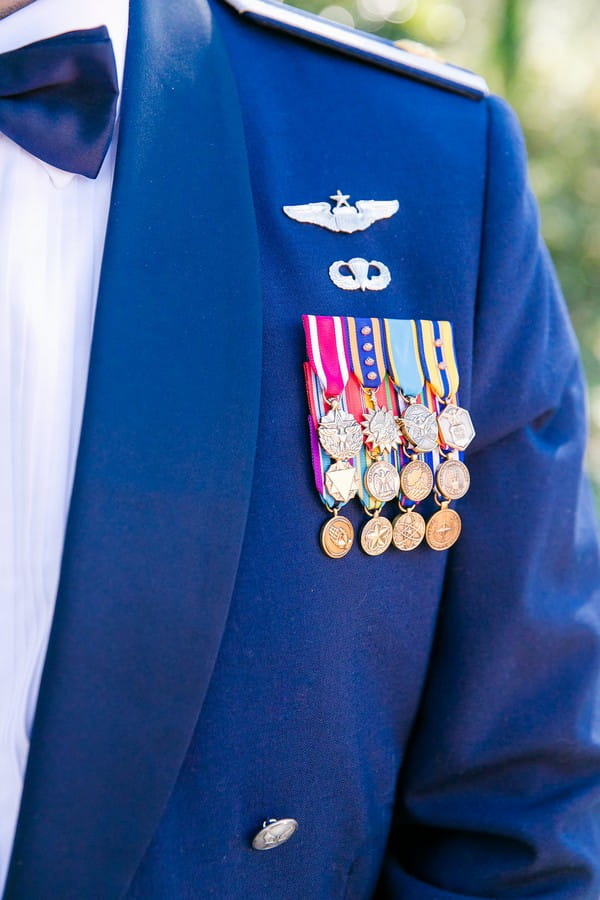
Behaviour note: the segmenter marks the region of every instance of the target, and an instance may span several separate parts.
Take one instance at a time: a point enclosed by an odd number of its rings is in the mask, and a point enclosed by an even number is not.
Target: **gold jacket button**
[[[278,819],[271,819],[264,821],[262,829],[257,833],[252,842],[252,847],[256,850],[269,850],[279,846],[289,840],[298,828],[298,822],[294,819],[290,818]]]

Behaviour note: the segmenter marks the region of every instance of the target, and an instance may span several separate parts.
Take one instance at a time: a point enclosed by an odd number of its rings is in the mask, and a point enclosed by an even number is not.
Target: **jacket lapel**
[[[240,114],[226,55],[204,0],[132,0],[117,168],[94,335],[85,413],[54,624],[44,672],[6,897],[116,897],[124,892],[147,846],[174,785],[206,692],[228,610],[247,516],[258,417],[261,333],[257,243]]]

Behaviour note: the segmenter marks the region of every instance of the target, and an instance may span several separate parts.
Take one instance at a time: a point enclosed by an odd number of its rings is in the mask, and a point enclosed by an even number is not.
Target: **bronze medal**
[[[377,460],[368,467],[364,479],[365,487],[370,496],[379,501],[384,502],[394,499],[398,495],[400,484],[400,479],[396,467],[384,460]]]
[[[362,548],[364,552],[371,556],[378,556],[384,553],[389,547],[392,541],[393,531],[391,522],[386,518],[375,514],[365,525],[362,530],[360,539]]]
[[[426,539],[429,546],[433,549],[439,551],[444,551],[450,548],[457,540],[461,531],[461,519],[457,512],[444,506],[434,514],[428,522],[426,528]]]
[[[436,473],[436,482],[439,493],[448,500],[457,500],[463,497],[469,489],[470,483],[470,477],[469,472],[465,464],[459,460],[449,459],[441,464]]]
[[[419,502],[426,498],[430,494],[433,487],[433,475],[430,467],[424,461],[414,459],[402,468],[400,475],[400,488],[404,496],[408,499],[414,502]]]
[[[329,557],[334,559],[344,557],[351,549],[354,539],[354,530],[352,524],[345,516],[335,515],[323,525],[320,535],[320,540],[322,548]]]
[[[400,514],[393,520],[393,542],[396,548],[403,551],[411,551],[417,548],[421,543],[425,535],[426,525],[424,518],[418,513],[411,510]]]

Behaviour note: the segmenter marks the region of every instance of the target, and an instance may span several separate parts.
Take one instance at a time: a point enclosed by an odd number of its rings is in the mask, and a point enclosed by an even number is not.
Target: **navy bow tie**
[[[0,131],[36,157],[60,169],[93,178],[97,176],[111,141],[115,121],[118,86],[114,55],[107,29],[102,27],[66,33],[0,55]]]

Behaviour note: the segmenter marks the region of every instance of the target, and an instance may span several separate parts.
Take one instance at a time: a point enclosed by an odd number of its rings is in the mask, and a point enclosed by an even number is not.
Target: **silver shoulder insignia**
[[[264,26],[284,31],[378,66],[383,67],[438,87],[478,100],[490,94],[484,79],[472,72],[447,63],[429,55],[421,55],[382,38],[331,21],[277,0],[224,0],[244,16]]]
[[[359,231],[364,231],[377,221],[393,216],[399,210],[399,204],[397,200],[386,201],[366,200],[360,200],[353,206],[348,203],[350,195],[343,195],[340,190],[329,198],[337,204],[333,208],[326,202],[320,202],[291,206],[283,206],[283,212],[294,221],[321,226],[331,231],[350,234]]]

